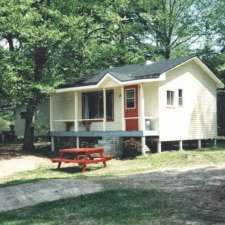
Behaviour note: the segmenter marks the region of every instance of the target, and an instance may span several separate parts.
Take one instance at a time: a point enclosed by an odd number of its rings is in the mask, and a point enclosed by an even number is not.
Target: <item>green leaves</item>
[[[15,102],[26,104],[34,89],[46,93],[64,82],[73,82],[86,75],[94,73],[98,70],[111,66],[118,66],[133,63],[139,63],[149,59],[165,58],[193,53],[193,43],[205,44],[205,36],[210,32],[216,34],[216,43],[223,49],[225,37],[223,19],[224,15],[223,9],[225,3],[221,0],[210,1],[206,0],[140,0],[136,1],[132,0],[100,0],[85,1],[71,0],[63,1],[57,0],[48,2],[42,1],[23,0],[19,1],[0,1],[0,41],[8,43],[0,45],[2,66],[0,75],[2,83],[1,94],[8,96],[16,96]],[[39,66],[35,60],[35,54],[39,48],[44,48],[43,61]],[[208,30],[204,28],[203,24],[208,24]],[[215,43],[210,40],[211,45]]]

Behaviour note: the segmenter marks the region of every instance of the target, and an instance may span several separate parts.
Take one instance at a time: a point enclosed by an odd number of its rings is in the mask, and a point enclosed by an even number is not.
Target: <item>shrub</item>
[[[134,158],[139,154],[139,150],[141,147],[141,145],[139,141],[134,138],[130,138],[123,141],[123,151],[122,158]]]

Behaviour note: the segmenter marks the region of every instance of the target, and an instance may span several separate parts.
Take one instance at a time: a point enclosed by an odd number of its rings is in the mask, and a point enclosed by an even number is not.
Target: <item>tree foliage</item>
[[[9,105],[16,107],[21,106],[26,110],[25,117],[26,124],[25,135],[25,148],[33,149],[33,135],[35,123],[35,116],[38,106],[49,93],[60,84],[67,82],[73,82],[88,74],[93,74],[98,70],[112,66],[143,62],[147,59],[169,58],[174,56],[185,55],[195,53],[204,59],[221,77],[225,77],[224,55],[225,49],[225,15],[224,11],[225,3],[221,0],[135,0],[97,0],[87,1],[69,0],[65,1],[57,0],[12,0],[8,1],[0,1],[0,102],[1,106]]]

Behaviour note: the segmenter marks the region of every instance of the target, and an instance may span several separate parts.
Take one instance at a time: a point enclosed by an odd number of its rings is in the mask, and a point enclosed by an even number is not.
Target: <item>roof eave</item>
[[[108,73],[98,82],[98,83],[94,85],[90,85],[77,87],[63,88],[55,90],[55,93],[60,93],[74,91],[78,91],[94,89],[100,88],[101,83],[107,78],[104,77],[110,77],[119,84],[117,85],[119,86],[130,85],[144,83],[154,82],[158,81],[162,81],[166,79],[164,73],[162,74],[157,78],[138,79],[137,79],[129,81],[120,81],[117,79],[112,75]]]
[[[195,61],[210,77],[216,84],[217,88],[224,88],[224,86],[223,82],[219,79],[217,77],[209,68],[206,64],[205,64],[197,57],[193,57],[189,59],[188,59],[182,63],[164,72],[165,74],[185,64],[191,61]]]

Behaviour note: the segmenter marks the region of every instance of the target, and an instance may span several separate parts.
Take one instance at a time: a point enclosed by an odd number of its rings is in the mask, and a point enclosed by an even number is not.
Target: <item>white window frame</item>
[[[136,109],[136,88],[128,88],[126,89],[125,90],[125,109],[129,110],[132,109]],[[132,90],[134,91],[134,97],[132,98],[127,98],[127,91],[129,91]],[[131,99],[134,101],[134,107],[127,107],[127,100],[128,100]]]
[[[171,90],[167,90],[166,93],[166,102],[167,106],[171,106],[169,107],[174,106],[174,104],[175,92]]]

